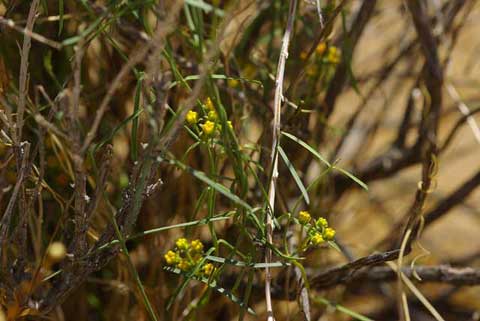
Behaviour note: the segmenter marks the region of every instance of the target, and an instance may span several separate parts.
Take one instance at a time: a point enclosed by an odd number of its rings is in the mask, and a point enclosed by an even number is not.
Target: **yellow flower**
[[[209,263],[208,263],[204,265],[202,269],[203,269],[203,273],[207,276],[211,275],[212,271],[213,273],[214,268],[213,264]]]
[[[308,56],[308,53],[306,51],[302,51],[300,54],[300,59],[302,60],[306,60]]]
[[[300,211],[299,216],[299,220],[300,224],[304,225],[310,222],[311,218],[311,216],[309,212],[307,211]]]
[[[209,120],[208,120],[202,125],[201,125],[204,134],[209,135],[213,134],[215,129],[215,123]]]
[[[318,55],[323,55],[327,47],[325,42],[320,42],[316,48],[315,50]]]
[[[178,249],[183,250],[187,250],[189,247],[188,241],[184,238],[179,238],[176,242],[176,247],[177,245]]]
[[[177,263],[179,257],[178,257],[177,253],[171,250],[170,250],[164,255],[165,261],[168,263],[166,264],[172,265],[176,263]]]
[[[190,268],[190,264],[187,259],[182,259],[178,262],[177,266],[180,270],[185,271],[186,271]]]
[[[319,233],[315,233],[311,238],[311,243],[315,246],[317,246],[324,242],[324,240],[321,234]]]
[[[324,232],[324,238],[327,240],[333,240],[335,236],[336,233],[334,229],[330,228],[326,228]]]
[[[233,130],[233,125],[231,121],[227,121],[227,124],[229,128]]]
[[[208,97],[205,102],[205,108],[209,110],[215,110],[212,100],[211,101],[210,97]]]
[[[239,83],[240,82],[236,79],[228,79],[227,82],[228,86],[232,88],[234,88],[238,87]]]
[[[62,242],[54,242],[48,247],[47,251],[47,255],[50,260],[56,262],[63,260],[67,253],[67,250],[65,246]]]
[[[198,121],[198,113],[194,111],[191,110],[187,112],[186,117],[186,121],[190,124],[192,125],[197,123]]]
[[[329,48],[328,52],[328,56],[327,58],[328,62],[332,63],[333,64],[338,64],[340,61],[340,51],[337,47],[333,46]]]
[[[201,241],[197,239],[198,240],[193,240],[190,245],[191,245],[191,249],[196,252],[202,252],[203,250],[203,245]]]
[[[216,111],[214,110],[210,110],[212,111],[209,111],[207,116],[209,120],[214,121],[216,121],[218,119],[218,115]]]
[[[323,228],[321,227],[325,228],[328,227],[328,222],[325,218],[321,217],[317,219],[316,224],[317,228]]]

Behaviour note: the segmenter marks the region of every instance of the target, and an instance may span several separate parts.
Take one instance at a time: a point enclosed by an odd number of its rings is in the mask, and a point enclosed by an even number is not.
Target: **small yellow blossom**
[[[229,87],[234,88],[238,87],[239,83],[240,82],[236,79],[231,79],[231,78],[227,80],[227,83]]]
[[[328,62],[332,63],[333,64],[338,64],[340,61],[340,51],[337,47],[333,46],[329,48],[328,52],[328,56],[327,58]]]
[[[193,240],[191,243],[191,249],[196,252],[199,253],[203,251],[203,245],[201,241],[197,239],[198,240]]]
[[[233,125],[231,121],[227,121],[227,124],[229,128],[233,130]]]
[[[54,242],[48,247],[47,251],[47,255],[50,260],[56,262],[63,260],[67,253],[67,250],[65,246],[62,242]]]
[[[300,54],[300,59],[302,60],[306,60],[308,57],[308,53],[306,51],[302,51]]]
[[[311,219],[311,216],[309,212],[307,211],[300,211],[299,216],[299,220],[300,224],[304,225],[309,223]]]
[[[330,228],[326,228],[324,232],[324,238],[327,240],[333,240],[335,236],[336,233],[334,229]]]
[[[211,99],[209,98],[211,97],[208,97],[205,102],[205,108],[209,110],[215,110],[215,108]]]
[[[317,246],[324,242],[324,240],[321,234],[319,233],[315,233],[311,238],[311,243],[315,246]]]
[[[213,122],[217,120],[218,119],[218,115],[216,111],[214,110],[210,110],[212,111],[209,111],[207,116],[209,120],[213,121]]]
[[[186,121],[190,124],[192,125],[197,123],[198,121],[198,113],[194,111],[191,110],[187,112],[186,117]]]
[[[187,240],[184,238],[179,238],[176,242],[176,247],[177,245],[178,249],[183,250],[187,250],[189,248],[189,244]]]
[[[176,263],[177,263],[178,259],[177,253],[171,250],[170,250],[164,255],[165,261],[168,263],[166,264],[172,265]]]
[[[190,264],[188,260],[186,259],[182,259],[178,262],[177,266],[180,270],[185,271],[189,270],[190,266]]]
[[[328,223],[326,219],[322,217],[321,217],[317,219],[316,224],[317,228],[323,228],[321,227],[325,228],[328,227]]]
[[[215,129],[215,123],[209,120],[208,120],[202,125],[201,125],[204,134],[209,135],[213,134]]]
[[[326,50],[327,46],[325,42],[320,42],[316,48],[315,50],[318,55],[323,55]]]
[[[212,271],[213,273],[214,268],[213,264],[209,263],[208,263],[204,265],[202,269],[204,274],[207,276],[211,275]]]

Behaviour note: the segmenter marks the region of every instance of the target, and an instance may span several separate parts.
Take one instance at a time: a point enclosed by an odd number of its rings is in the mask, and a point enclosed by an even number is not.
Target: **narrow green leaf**
[[[78,35],[73,37],[68,38],[63,41],[62,40],[62,45],[65,46],[73,45],[80,41],[83,38],[90,34],[93,30],[98,30],[99,28],[98,27],[105,17],[103,15],[99,17],[98,17],[91,25]]]
[[[217,256],[212,256],[210,255],[205,258],[210,261],[215,262],[223,264],[232,265],[239,267],[250,267],[258,269],[269,267],[271,268],[282,267],[290,266],[290,263],[286,262],[278,262],[264,263],[266,262],[258,263],[249,263],[233,259],[219,257]]]
[[[368,190],[368,186],[358,178],[354,176],[354,175],[343,169],[339,167],[335,166],[333,166],[323,157],[312,147],[308,144],[297,137],[291,134],[282,131],[282,135],[287,137],[292,140],[296,142],[300,145],[306,149],[326,165],[329,167],[333,167],[335,169],[339,171],[344,175],[348,177],[354,181],[366,190]]]
[[[281,146],[278,146],[278,150],[282,158],[290,172],[295,182],[299,188],[307,205],[311,202],[310,201],[307,190],[306,189],[296,171],[293,165],[288,158],[286,154]]]
[[[295,136],[286,132],[283,132],[282,130],[282,135],[294,141],[306,149],[321,161],[326,165],[331,168],[331,164],[322,156],[312,147],[307,143]]]
[[[138,141],[137,137],[138,127],[138,117],[134,117],[132,122],[131,137],[131,157],[133,161],[136,161],[138,156]],[[142,87],[143,75],[141,75],[137,81],[134,100],[134,108],[133,115],[137,114],[139,112],[140,108],[140,99]]]
[[[343,253],[342,251],[337,244],[333,241],[328,241],[329,246],[331,247],[341,254]]]
[[[363,188],[368,191],[368,186],[358,178],[354,176],[354,175],[343,169],[339,167],[334,166],[335,169],[339,171],[344,175],[350,178],[351,179]]]
[[[334,308],[341,312],[342,312],[352,317],[357,320],[364,321],[375,321],[371,319],[358,313],[347,308],[339,304],[331,302],[323,298],[318,297],[314,297],[313,300],[314,302],[323,304]]]
[[[260,81],[251,79],[243,78],[239,78],[229,77],[223,74],[213,74],[208,76],[213,79],[233,80],[237,80],[256,84],[262,87],[263,87],[263,83]],[[184,77],[183,81],[191,81],[200,79],[200,75],[191,75]],[[175,81],[170,84],[169,89],[170,89],[178,85],[182,81]]]
[[[165,231],[173,229],[207,224],[211,222],[219,221],[229,219],[232,217],[229,215],[223,215],[221,216],[215,216],[215,217],[198,220],[182,223],[151,229],[132,235],[125,239],[127,241],[136,239],[144,237],[148,235],[154,234]],[[111,246],[119,243],[119,240],[114,240],[105,244],[97,249],[100,250],[107,248]],[[233,215],[233,212],[229,213]]]
[[[214,12],[217,16],[222,17],[226,14],[225,13],[223,10],[216,8],[213,6],[203,1],[199,0],[185,0],[185,3],[192,6],[192,7],[196,7],[201,9],[207,13],[210,13],[211,11],[215,11]]]
[[[194,169],[178,161],[173,160],[174,164],[193,175],[196,178],[202,181],[206,184],[211,187],[215,190],[231,200],[235,203],[241,206],[251,212],[254,210],[251,206],[234,194],[227,188],[223,185],[213,181],[203,172]]]

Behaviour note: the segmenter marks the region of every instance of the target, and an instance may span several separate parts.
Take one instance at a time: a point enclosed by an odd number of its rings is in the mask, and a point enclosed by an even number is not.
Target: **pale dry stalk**
[[[288,50],[290,38],[293,30],[297,1],[291,0],[289,6],[289,12],[287,26],[282,41],[282,46],[278,62],[275,85],[274,107],[273,105],[274,117],[272,127],[272,139],[271,158],[272,172],[269,184],[268,200],[269,204],[267,211],[266,222],[266,228],[267,242],[272,244],[273,239],[272,235],[274,226],[273,221],[274,210],[276,191],[276,184],[278,176],[278,147],[281,130],[281,105],[283,98],[283,86],[285,66],[288,55]],[[272,277],[268,263],[270,263],[272,258],[272,250],[267,246],[265,254],[265,261],[267,264],[265,271],[265,296],[267,311],[267,321],[273,321],[274,319],[271,295],[271,281]]]

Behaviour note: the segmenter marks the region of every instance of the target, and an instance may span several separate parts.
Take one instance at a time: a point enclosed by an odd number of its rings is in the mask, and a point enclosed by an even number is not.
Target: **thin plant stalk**
[[[266,219],[266,234],[268,243],[272,245],[273,239],[272,235],[274,226],[273,221],[276,190],[276,185],[278,177],[278,152],[279,140],[281,133],[281,105],[283,98],[283,84],[286,60],[288,56],[288,50],[290,38],[293,30],[297,1],[291,0],[289,6],[289,12],[287,26],[282,41],[282,45],[278,63],[275,85],[274,107],[274,117],[272,127],[272,144],[270,161],[272,166],[272,172],[269,184],[268,201],[268,205]],[[271,294],[271,281],[272,277],[268,264],[272,259],[272,252],[271,248],[267,247],[265,253],[265,261],[267,265],[265,271],[265,296],[267,312],[267,320],[270,321],[276,320],[274,318]]]

